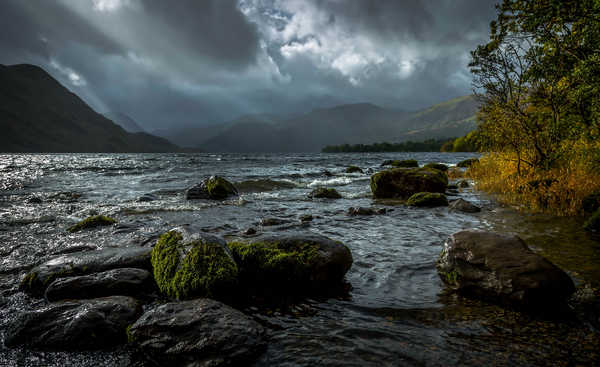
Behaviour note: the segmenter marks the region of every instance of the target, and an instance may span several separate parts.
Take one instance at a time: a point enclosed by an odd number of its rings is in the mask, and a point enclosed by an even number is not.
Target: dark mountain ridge
[[[129,133],[91,108],[81,99],[61,84],[41,68],[33,65],[22,64],[9,66],[0,65],[0,129],[2,133],[0,137],[0,151],[5,152],[170,152],[179,151],[179,147],[162,138],[145,133]]]

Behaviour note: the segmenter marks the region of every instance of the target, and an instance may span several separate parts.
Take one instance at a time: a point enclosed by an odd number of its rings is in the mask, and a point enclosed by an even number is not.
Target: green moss
[[[25,276],[21,282],[21,288],[30,290],[33,289],[35,283],[38,277],[38,273],[36,272],[30,272]]]
[[[342,197],[336,189],[332,188],[325,188],[321,187],[323,188],[318,188],[309,193],[309,198],[322,198],[337,199],[342,198]]]
[[[230,182],[219,176],[211,176],[206,182],[206,187],[209,194],[211,198],[218,199],[224,199],[228,197],[237,193],[237,190]]]
[[[288,287],[295,284],[305,286],[310,280],[311,274],[311,270],[318,255],[318,245],[307,243],[297,244],[292,247],[286,247],[282,243],[276,242],[257,242],[253,243],[231,242],[228,245],[234,257],[240,268],[240,277],[242,280],[249,279],[263,285],[267,284],[270,287]]]
[[[597,209],[595,213],[586,221],[583,228],[589,231],[600,231],[600,209]]]
[[[456,270],[453,270],[448,272],[444,272],[440,271],[440,275],[445,283],[452,286],[457,286],[460,276]]]
[[[427,168],[439,170],[443,172],[445,172],[448,170],[448,166],[444,164],[438,163],[429,163],[425,165],[424,164],[424,168]]]
[[[356,166],[350,166],[344,171],[347,173],[363,173],[363,170],[360,168]]]
[[[411,206],[426,207],[447,206],[448,204],[447,198],[444,194],[438,193],[421,192],[413,195],[407,200],[407,205]]]
[[[219,244],[198,240],[188,243],[182,243],[183,237],[179,232],[171,231],[160,237],[152,252],[152,261],[154,277],[159,288],[162,292],[170,297],[178,299],[189,299],[195,297],[209,297],[217,299],[227,298],[227,293],[232,291],[235,286],[238,270],[236,265]]]
[[[112,225],[118,222],[113,218],[101,215],[96,216],[91,216],[68,228],[67,231],[72,233],[80,231],[84,229],[93,228],[101,226],[105,226]]]
[[[410,168],[414,168],[419,167],[418,161],[413,159],[408,159],[410,160],[395,160],[390,163],[392,166],[397,167]]]
[[[127,339],[128,343],[135,343],[136,341],[136,339],[131,332],[131,329],[134,324],[129,324],[131,325],[128,325],[125,331],[126,331]]]

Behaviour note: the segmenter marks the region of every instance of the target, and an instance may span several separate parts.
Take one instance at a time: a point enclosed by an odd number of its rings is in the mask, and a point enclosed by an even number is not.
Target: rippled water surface
[[[292,366],[503,365],[592,365],[598,361],[599,339],[591,326],[578,318],[551,321],[446,294],[434,266],[445,238],[464,228],[483,228],[520,234],[533,247],[568,271],[578,283],[598,284],[600,259],[598,243],[580,230],[578,219],[568,221],[519,214],[468,188],[455,194],[484,208],[478,215],[448,212],[448,208],[422,209],[408,208],[397,202],[372,200],[368,180],[384,160],[414,158],[422,164],[429,162],[455,163],[473,155],[440,153],[390,154],[305,154],[267,155],[151,154],[0,155],[0,338],[4,339],[5,327],[18,310],[35,308],[44,301],[29,298],[17,290],[18,281],[30,267],[66,251],[130,245],[151,245],[160,233],[182,224],[191,224],[205,231],[229,238],[252,226],[260,232],[311,231],[344,242],[351,250],[355,261],[346,278],[352,289],[345,298],[321,300],[311,299],[289,310],[245,310],[270,329],[269,349],[255,364]],[[126,347],[104,351],[80,353],[38,352],[1,347],[0,366],[128,366],[133,358]],[[242,196],[225,202],[185,201],[185,189],[216,173],[235,183]],[[96,213],[116,217],[119,225],[72,234],[64,230],[79,220]],[[339,200],[309,200],[307,194],[318,186],[335,187],[344,198]],[[347,216],[348,207],[388,208],[387,214],[371,216]],[[286,219],[287,223],[273,227],[261,227],[259,221],[264,218]],[[344,174],[348,165],[359,165],[366,173]],[[299,217],[310,214],[315,219],[302,224]],[[151,193],[154,201],[138,200]]]

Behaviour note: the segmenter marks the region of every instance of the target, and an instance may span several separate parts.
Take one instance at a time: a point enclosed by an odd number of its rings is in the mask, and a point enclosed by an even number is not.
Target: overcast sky
[[[99,112],[118,111],[129,115],[148,130],[169,126],[214,123],[249,113],[292,114],[345,103],[368,102],[394,108],[414,110],[471,92],[471,78],[468,69],[469,51],[487,39],[490,21],[495,18],[494,0],[173,0],[2,0],[0,7],[0,64],[32,63],[41,66]]]

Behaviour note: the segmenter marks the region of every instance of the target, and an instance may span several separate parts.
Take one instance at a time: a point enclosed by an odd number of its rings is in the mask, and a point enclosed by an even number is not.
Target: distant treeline
[[[338,153],[361,152],[436,152],[440,151],[444,152],[473,151],[478,151],[478,145],[473,144],[473,134],[468,134],[467,136],[459,138],[431,139],[419,142],[410,141],[399,143],[392,143],[386,142],[370,144],[356,144],[352,145],[348,144],[326,146],[321,151],[325,153]]]

